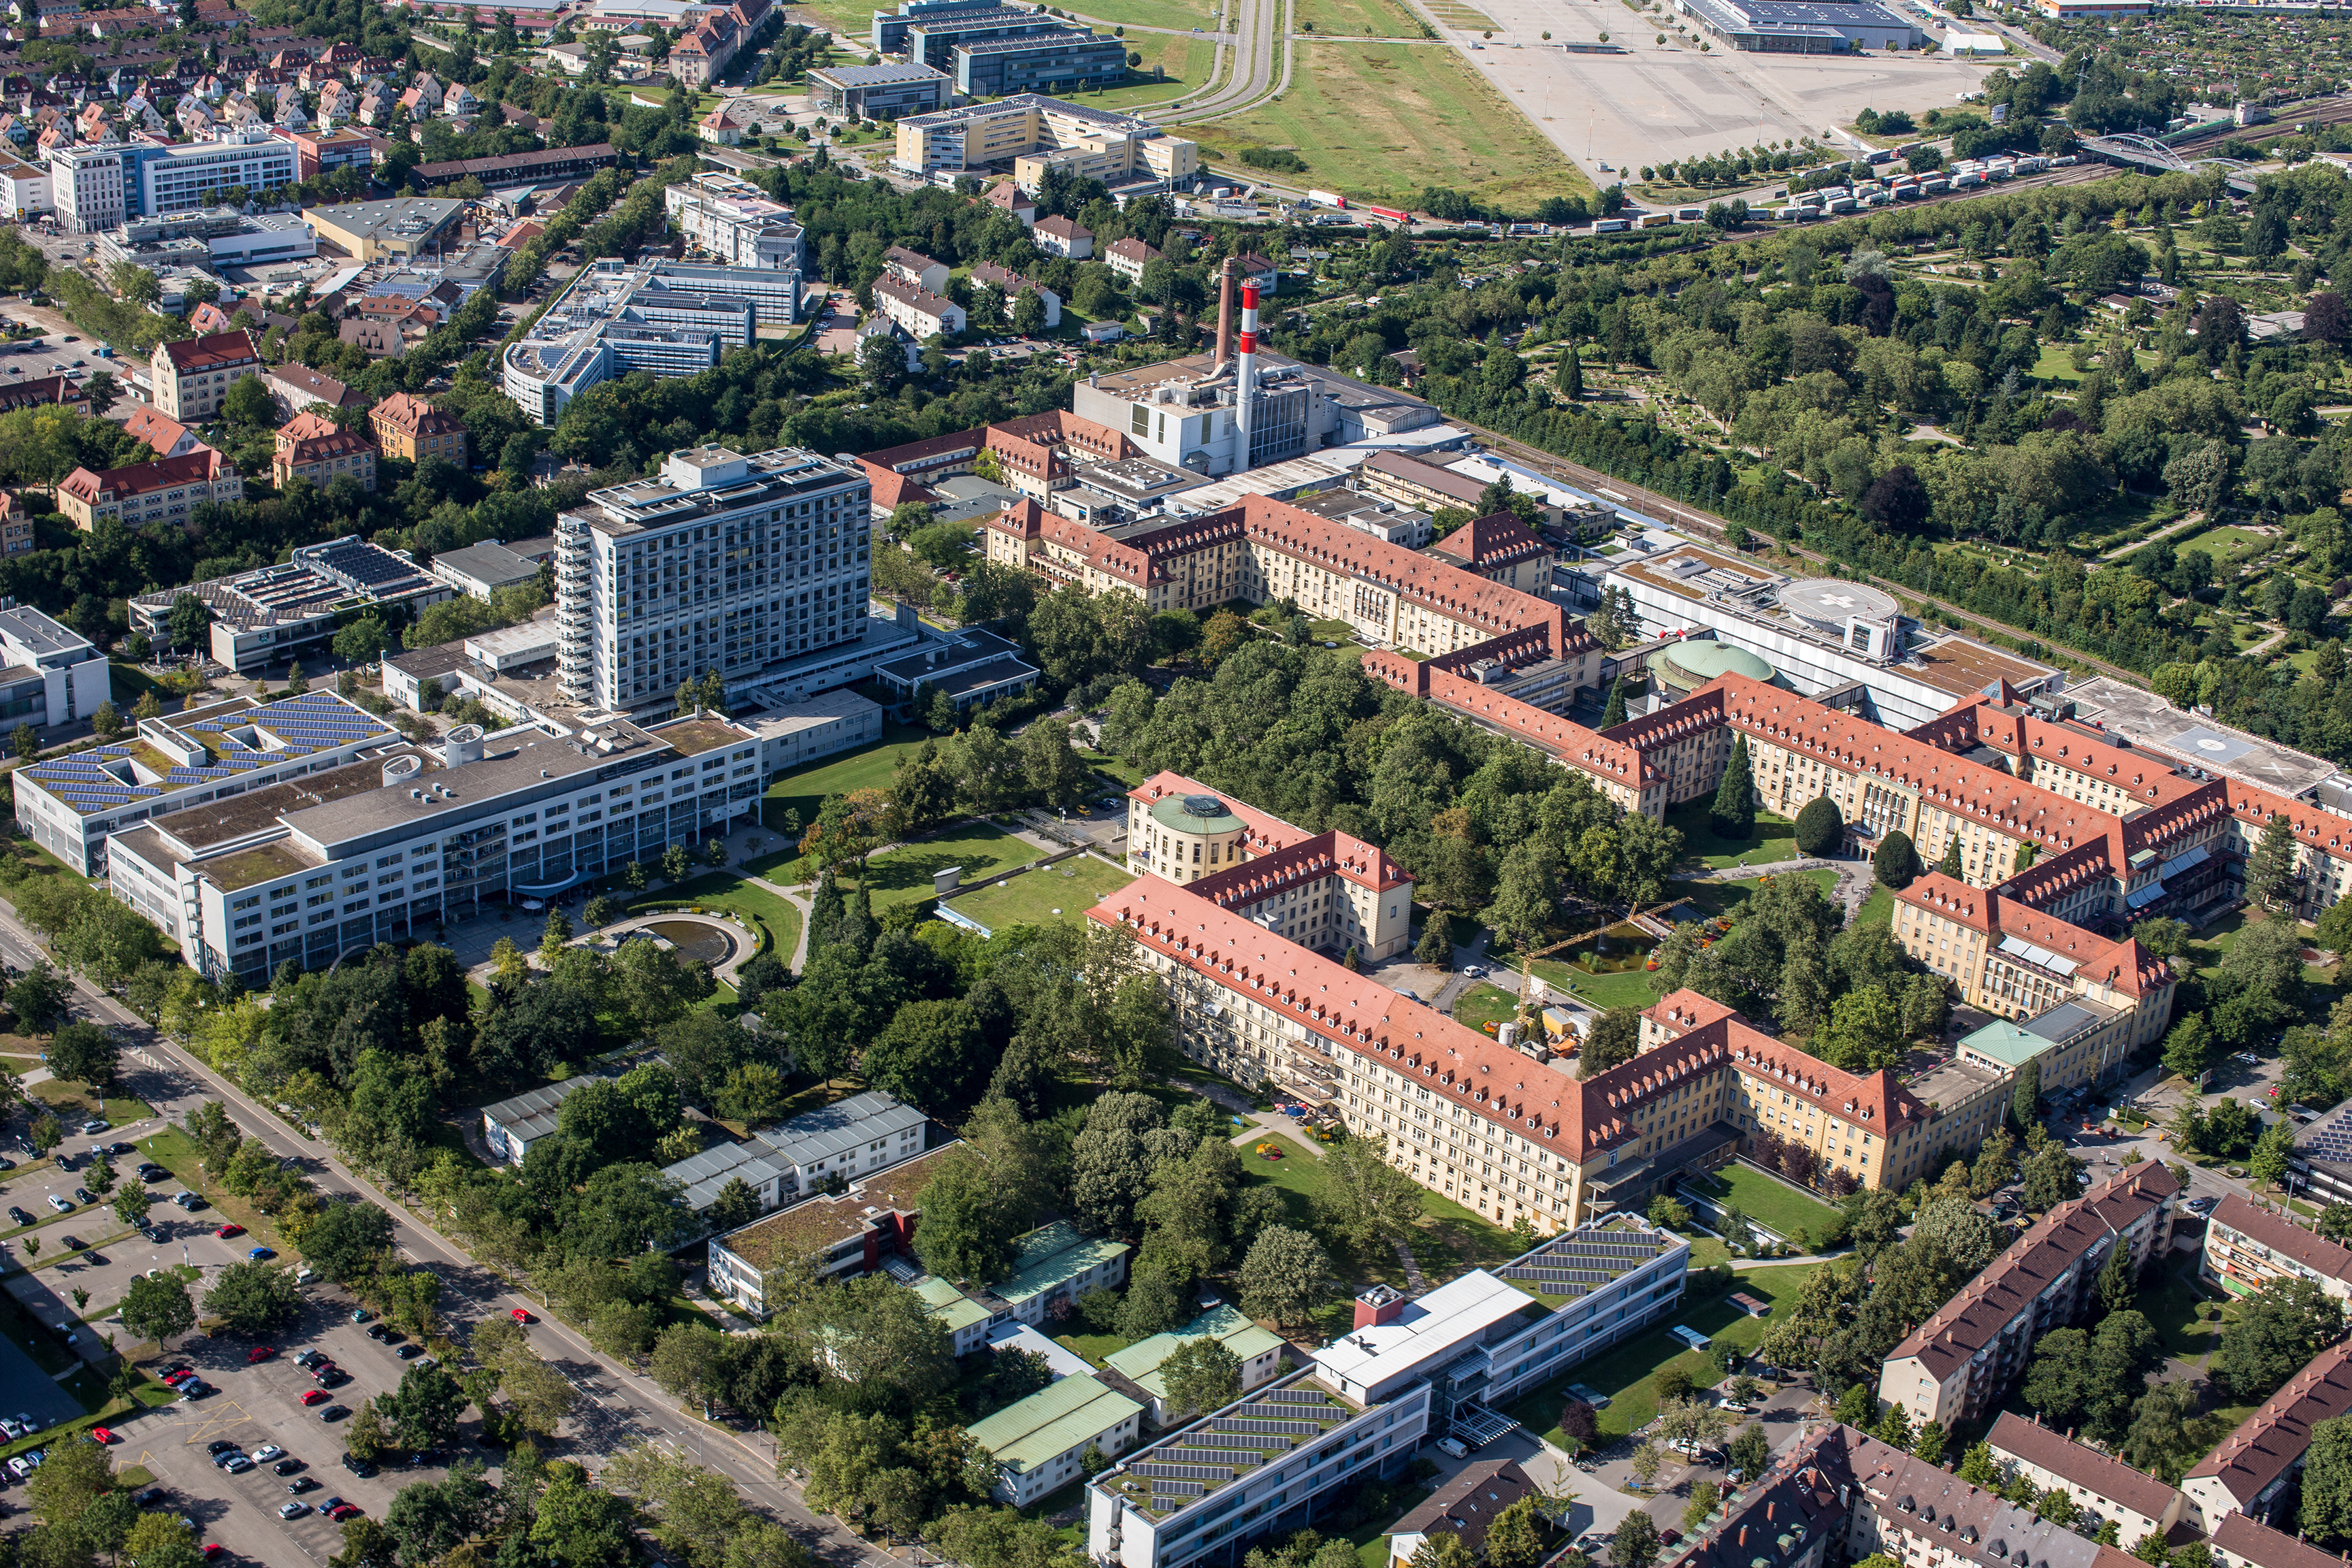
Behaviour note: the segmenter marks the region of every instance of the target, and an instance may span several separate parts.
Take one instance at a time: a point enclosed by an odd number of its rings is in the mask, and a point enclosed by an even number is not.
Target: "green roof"
[[[1171,830],[1192,834],[1216,834],[1238,831],[1244,826],[1243,820],[1216,795],[1171,795],[1155,803],[1150,809],[1152,818]]]
[[[1097,1437],[1106,1430],[1140,1411],[1143,1407],[1087,1374],[1067,1376],[969,1427],[967,1435],[1009,1470],[1021,1472],[1048,1462],[1076,1447]]]
[[[2026,1062],[2049,1052],[2051,1042],[2006,1020],[1996,1020],[1963,1037],[1959,1043],[1960,1047],[2014,1068],[2021,1068]]]
[[[1125,1253],[1128,1244],[1110,1239],[1089,1237],[1066,1222],[1057,1222],[1020,1237],[1011,1274],[989,1292],[1008,1304],[1017,1304],[1049,1292],[1092,1268]]]
[[[989,1319],[989,1311],[945,1280],[929,1275],[909,1287],[925,1303],[929,1313],[942,1321],[951,1334]]]
[[[1180,1328],[1148,1338],[1104,1358],[1104,1366],[1121,1374],[1160,1399],[1168,1393],[1158,1369],[1180,1346],[1190,1341],[1212,1337],[1218,1339],[1244,1363],[1284,1343],[1280,1337],[1257,1326],[1231,1306],[1218,1306]]]

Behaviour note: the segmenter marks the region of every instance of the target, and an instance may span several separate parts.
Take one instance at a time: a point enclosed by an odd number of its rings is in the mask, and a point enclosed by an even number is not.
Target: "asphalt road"
[[[379,1516],[399,1478],[387,1470],[371,1488],[337,1467],[342,1445],[295,1405],[289,1391],[302,1374],[282,1359],[256,1367],[244,1366],[245,1342],[223,1341],[214,1352],[200,1340],[186,1355],[221,1392],[197,1405],[177,1405],[126,1419],[120,1455],[155,1454],[186,1512],[239,1555],[272,1568],[307,1568],[340,1547],[340,1532],[308,1521],[283,1526],[274,1512],[284,1493],[263,1491],[255,1474],[237,1479],[213,1473],[204,1458],[205,1428],[247,1422],[259,1442],[276,1441],[312,1463],[328,1487]],[[299,1157],[322,1194],[362,1196],[395,1216],[394,1244],[404,1258],[441,1278],[440,1311],[457,1339],[483,1317],[521,1307],[539,1314],[543,1304],[516,1291],[333,1156],[326,1143],[305,1138],[153,1031],[110,997],[81,985],[75,999],[80,1015],[117,1028],[126,1043],[124,1087],[173,1122],[205,1100],[222,1100],[240,1128],[281,1157]],[[654,1384],[599,1356],[573,1330],[542,1320],[530,1330],[533,1349],[582,1390],[583,1401],[551,1451],[596,1468],[602,1458],[640,1440],[667,1441],[728,1478],[751,1505],[774,1514],[829,1564],[874,1564],[894,1559],[807,1510],[776,1477],[772,1450],[763,1436],[739,1434],[679,1413]],[[396,1384],[399,1363],[348,1323],[348,1301],[321,1284],[309,1289],[315,1306],[279,1345],[289,1352],[318,1342],[358,1380],[341,1392],[344,1405]],[[40,949],[10,910],[0,910],[0,959],[26,965]],[[328,1529],[326,1552],[312,1537]]]

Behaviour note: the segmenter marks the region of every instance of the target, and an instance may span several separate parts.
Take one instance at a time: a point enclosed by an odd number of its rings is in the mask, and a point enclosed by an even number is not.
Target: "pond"
[[[665,921],[651,923],[646,929],[671,943],[684,960],[717,964],[725,961],[733,952],[733,939],[721,930],[699,921]]]
[[[1573,967],[1593,975],[1631,972],[1643,969],[1657,939],[1630,923],[1622,922],[1604,931],[1594,946],[1580,950],[1572,962]]]

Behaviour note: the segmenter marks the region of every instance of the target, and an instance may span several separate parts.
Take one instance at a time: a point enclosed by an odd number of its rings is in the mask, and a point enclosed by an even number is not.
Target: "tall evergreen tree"
[[[1624,722],[1627,717],[1627,706],[1625,697],[1626,676],[1621,670],[1610,691],[1604,708],[1600,728],[1605,730]]]
[[[1957,879],[1963,879],[1963,871],[1959,843],[1956,836],[1948,841],[1947,849],[1936,868],[1937,873]]]
[[[1719,837],[1745,841],[1752,836],[1754,818],[1752,769],[1744,736],[1738,737],[1710,812],[1710,829]]]
[[[1580,401],[1583,395],[1580,345],[1572,340],[1563,346],[1555,372],[1555,383],[1558,390],[1570,401]]]
[[[2279,815],[2265,828],[2253,855],[2248,860],[2243,877],[2246,896],[2265,908],[2272,907],[2284,895],[2294,874],[2297,851],[2292,825],[2284,815]]]
[[[824,944],[830,941],[840,923],[845,909],[844,900],[833,870],[828,867],[821,874],[813,898],[809,929],[810,937],[809,956],[813,960]]]

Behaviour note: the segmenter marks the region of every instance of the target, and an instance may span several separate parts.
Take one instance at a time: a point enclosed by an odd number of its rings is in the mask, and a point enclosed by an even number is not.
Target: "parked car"
[[[285,1457],[285,1451],[275,1444],[264,1446],[254,1452],[253,1457],[256,1461],[265,1463],[280,1459]]]
[[[282,1477],[298,1475],[304,1468],[304,1461],[291,1457],[280,1459],[273,1468],[273,1473]],[[306,1479],[302,1485],[289,1487],[289,1490],[299,1491],[306,1489],[310,1483]]]
[[[510,1319],[519,1323],[528,1324],[534,1321],[533,1316],[526,1310],[519,1307],[510,1310]]]
[[[303,1493],[317,1488],[319,1484],[314,1479],[308,1476],[300,1476],[288,1484],[287,1490],[290,1493]]]
[[[313,1406],[326,1403],[331,1396],[323,1391],[315,1389],[303,1392],[299,1402],[305,1407]]]
[[[249,1249],[248,1258],[255,1261],[266,1261],[273,1258],[277,1256],[273,1249],[265,1246],[257,1246]]]
[[[275,1347],[267,1345],[255,1346],[247,1352],[248,1364],[258,1363],[273,1357],[278,1353]]]
[[[420,1348],[415,1344],[404,1342],[396,1347],[394,1352],[397,1358],[405,1361],[414,1359],[422,1353]]]
[[[311,1511],[308,1505],[299,1501],[289,1501],[278,1508],[278,1513],[281,1519],[290,1521],[303,1516]]]
[[[244,1226],[230,1221],[216,1227],[215,1234],[219,1238],[232,1238],[245,1234]]]
[[[81,1124],[79,1130],[84,1134],[94,1134],[110,1131],[112,1123],[102,1118],[89,1120]]]
[[[1468,1447],[1456,1438],[1449,1436],[1439,1439],[1436,1445],[1441,1451],[1456,1459],[1467,1459],[1471,1451]]]

